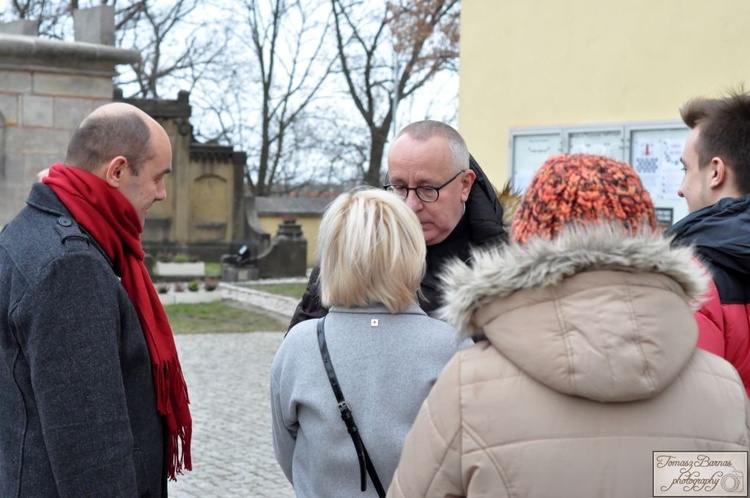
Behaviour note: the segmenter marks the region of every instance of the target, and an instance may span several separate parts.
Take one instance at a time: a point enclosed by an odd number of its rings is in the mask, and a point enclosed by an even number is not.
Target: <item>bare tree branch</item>
[[[371,8],[366,15],[361,15],[362,3],[343,0],[331,0],[337,47],[341,73],[346,83],[351,100],[367,126],[370,137],[369,163],[363,177],[370,185],[379,185],[385,145],[399,100],[412,96],[438,73],[449,67],[457,56],[458,31],[452,26],[458,23],[458,0],[387,0],[383,14],[376,17]],[[360,12],[359,19],[353,16]]]
[[[261,102],[259,112],[260,129],[257,136],[259,145],[257,160],[248,170],[248,182],[257,196],[271,194],[278,179],[287,175],[283,172],[293,151],[288,148],[289,142],[295,143],[294,126],[315,99],[330,71],[333,61],[325,61],[323,50],[326,33],[325,27],[316,35],[318,40],[311,52],[306,40],[320,29],[310,20],[311,3],[298,0],[246,0],[246,6],[248,27],[250,31],[250,49],[260,74],[259,81]]]

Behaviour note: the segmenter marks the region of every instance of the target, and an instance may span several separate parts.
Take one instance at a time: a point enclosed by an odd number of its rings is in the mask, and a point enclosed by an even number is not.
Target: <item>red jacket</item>
[[[712,282],[708,295],[708,299],[695,315],[699,325],[699,332],[698,346],[724,358],[733,364],[738,371],[749,394],[750,394],[750,303],[722,303],[716,285]]]
[[[674,236],[674,243],[688,245],[693,244],[700,258],[712,272],[713,282],[709,290],[708,299],[695,315],[700,329],[698,346],[729,360],[738,371],[746,389],[750,394],[750,194],[739,198],[726,198],[713,205],[692,213],[670,229],[669,233]]]

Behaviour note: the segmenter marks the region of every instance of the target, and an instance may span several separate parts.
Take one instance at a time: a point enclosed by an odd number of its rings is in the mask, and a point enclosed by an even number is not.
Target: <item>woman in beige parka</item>
[[[748,399],[735,369],[722,358],[695,348],[698,330],[692,311],[709,280],[688,248],[674,249],[657,232],[652,202],[634,171],[627,165],[600,156],[566,155],[550,158],[533,178],[514,221],[511,246],[476,252],[472,266],[456,261],[445,271],[443,318],[469,336],[481,331],[488,338],[457,354],[448,364],[426,400],[404,445],[400,462],[388,492],[388,497],[641,497],[679,491],[687,484],[658,481],[666,474],[678,478],[681,470],[669,467],[654,475],[656,452],[748,451]],[[735,486],[742,479],[747,487],[746,467],[739,466],[730,477],[716,476],[715,492]],[[725,476],[733,469],[721,469]]]

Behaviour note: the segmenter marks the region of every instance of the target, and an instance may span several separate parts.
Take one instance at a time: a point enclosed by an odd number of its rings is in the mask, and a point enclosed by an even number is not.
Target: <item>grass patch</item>
[[[221,262],[205,262],[205,276],[221,276]]]
[[[287,329],[287,324],[265,314],[231,305],[222,301],[215,301],[206,303],[168,305],[164,307],[169,319],[173,332],[179,334],[216,333],[232,332],[283,331]]]
[[[299,299],[301,299],[308,284],[306,283],[284,283],[276,284],[254,285],[249,285],[246,287],[253,289],[270,293],[282,295]]]

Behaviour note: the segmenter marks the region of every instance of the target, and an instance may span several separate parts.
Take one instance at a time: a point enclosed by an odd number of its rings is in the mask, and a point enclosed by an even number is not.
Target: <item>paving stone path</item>
[[[294,497],[293,489],[279,468],[273,453],[270,423],[269,388],[269,375],[270,365],[283,337],[283,332],[257,332],[247,333],[176,335],[176,341],[190,395],[193,420],[193,471],[178,477],[178,481],[169,483],[169,497],[242,497],[277,498]]]

